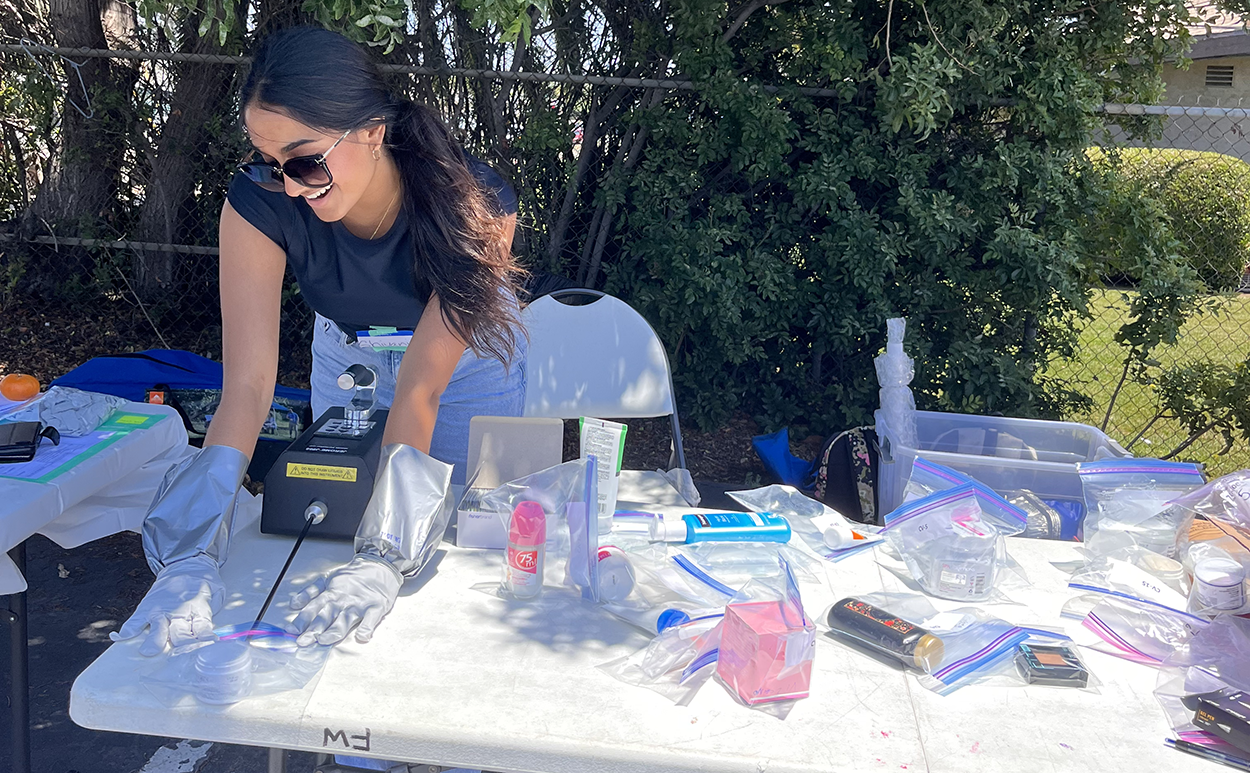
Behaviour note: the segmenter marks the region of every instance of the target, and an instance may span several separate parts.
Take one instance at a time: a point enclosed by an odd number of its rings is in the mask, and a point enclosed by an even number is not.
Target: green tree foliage
[[[910,351],[917,359],[918,402],[925,408],[1020,415],[1055,414],[1072,396],[1063,384],[1047,384],[1040,372],[1049,358],[1067,352],[1102,256],[1091,248],[1104,225],[1086,217],[1091,196],[1106,194],[1084,154],[1102,101],[1149,102],[1159,95],[1158,64],[1182,37],[1183,3],[877,2],[750,4],[742,25],[711,0],[686,0],[673,5],[674,66],[705,87],[693,94],[672,94],[637,119],[651,130],[644,158],[632,174],[602,194],[618,209],[617,254],[606,260],[609,289],[628,299],[659,326],[675,364],[684,409],[702,422],[716,423],[734,410],[747,410],[772,425],[807,419],[825,427],[864,422],[877,400],[871,360],[883,344],[887,316],[907,315]],[[1131,222],[1122,225],[1147,243],[1161,234]],[[836,96],[803,96],[792,85],[825,87]],[[790,84],[774,93],[760,87],[769,82]]]
[[[1091,158],[1110,184],[1121,188],[1147,206],[1161,206],[1169,222],[1169,228],[1179,243],[1178,248],[1185,262],[1213,293],[1236,289],[1250,260],[1250,193],[1242,188],[1250,172],[1250,164],[1233,157],[1217,153],[1175,149],[1122,148],[1109,154],[1098,150],[1091,151]],[[1142,275],[1114,264],[1109,267],[1136,283]],[[1158,203],[1146,203],[1147,197]]]
[[[1183,425],[1190,434],[1172,450],[1159,452],[1163,458],[1184,457],[1184,452],[1200,438],[1210,433],[1217,433],[1222,437],[1224,444],[1220,454],[1228,453],[1238,438],[1243,442],[1250,440],[1250,359],[1229,367],[1203,360],[1166,369],[1153,369],[1145,380],[1153,386],[1159,401],[1156,414],[1127,445],[1130,450],[1160,419],[1172,419]]]
[[[1072,352],[1077,324],[1108,255],[1129,239],[1159,266],[1176,254],[1162,214],[1137,208],[1096,172],[1084,150],[1102,124],[1101,102],[1154,102],[1162,93],[1161,62],[1187,43],[1185,3],[1099,0],[884,0],[586,0],[534,4],[518,0],[259,0],[254,13],[226,14],[224,0],[142,2],[174,19],[199,19],[200,33],[231,41],[231,25],[312,18],[375,46],[386,63],[689,81],[695,89],[395,75],[395,85],[443,112],[469,148],[511,178],[523,202],[518,249],[533,268],[551,270],[619,294],[658,328],[674,365],[683,415],[710,426],[741,410],[772,426],[799,421],[825,431],[870,419],[877,391],[871,361],[884,343],[886,317],[907,315],[918,402],[929,409],[1054,416],[1081,398],[1070,385],[1046,380],[1048,360]],[[1167,339],[1166,322],[1148,320],[1157,309],[1184,309],[1183,271],[1162,283],[1153,297],[1177,296],[1174,304],[1138,308],[1144,327],[1132,337]],[[227,177],[221,174],[199,186],[195,206],[211,212]],[[1100,197],[1116,201],[1123,216],[1113,224],[1091,215]]]

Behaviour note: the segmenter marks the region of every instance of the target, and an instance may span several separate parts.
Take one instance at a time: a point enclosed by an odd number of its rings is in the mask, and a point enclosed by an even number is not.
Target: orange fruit
[[[27,374],[14,373],[5,376],[0,382],[0,395],[10,400],[17,401],[23,401],[36,396],[40,391],[40,383],[36,378]]]

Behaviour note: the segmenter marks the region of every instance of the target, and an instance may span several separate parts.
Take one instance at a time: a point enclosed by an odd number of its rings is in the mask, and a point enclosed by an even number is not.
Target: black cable
[[[256,629],[267,611],[284,577],[309,530],[314,523],[314,519],[307,517],[305,525],[301,531],[286,561],[272,587],[251,628]]]

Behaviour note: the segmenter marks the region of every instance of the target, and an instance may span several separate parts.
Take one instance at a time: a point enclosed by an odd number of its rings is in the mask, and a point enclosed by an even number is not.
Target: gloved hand
[[[159,655],[169,644],[177,652],[191,644],[214,641],[212,617],[224,604],[224,589],[216,562],[203,554],[169,564],[160,571],[153,584],[132,615],[122,626],[119,632],[109,633],[113,642],[128,640],[142,635],[146,628],[148,634],[138,651],[145,656]]]
[[[371,639],[377,626],[393,606],[403,582],[403,577],[397,569],[384,559],[368,555],[357,555],[347,564],[339,567],[291,597],[290,608],[301,611],[288,628],[289,632],[298,634],[297,644],[304,647],[313,644],[331,645],[342,641],[355,627],[357,642],[366,642]]]

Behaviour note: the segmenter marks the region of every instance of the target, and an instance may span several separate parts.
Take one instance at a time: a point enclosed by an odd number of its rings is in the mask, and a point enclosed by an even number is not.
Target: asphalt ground
[[[264,773],[267,768],[267,750],[226,744],[178,743],[179,739],[96,731],[77,726],[69,717],[69,695],[75,677],[109,646],[108,632],[117,630],[150,586],[153,577],[143,557],[139,534],[123,532],[68,551],[38,535],[27,541],[28,617],[32,773]],[[11,760],[9,681],[10,637],[5,633],[0,654],[5,673],[5,708],[0,720],[0,770],[9,771]],[[312,754],[290,753],[288,773],[311,773],[314,767]]]

